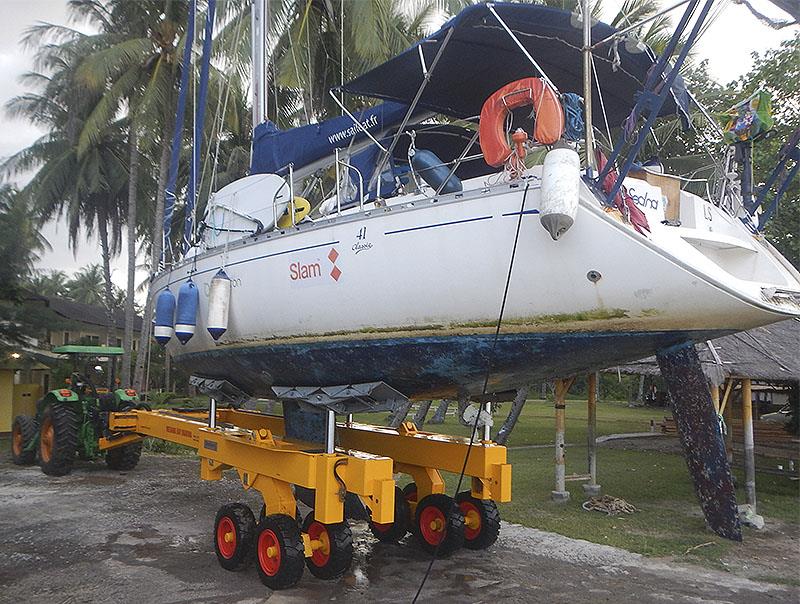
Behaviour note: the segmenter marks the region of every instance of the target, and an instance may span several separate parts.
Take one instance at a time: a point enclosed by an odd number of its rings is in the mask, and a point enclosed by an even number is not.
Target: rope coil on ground
[[[621,498],[614,497],[609,495],[605,495],[598,497],[592,497],[587,501],[582,504],[582,508],[587,511],[595,511],[604,512],[608,515],[627,514],[631,514],[639,511],[636,507]]]

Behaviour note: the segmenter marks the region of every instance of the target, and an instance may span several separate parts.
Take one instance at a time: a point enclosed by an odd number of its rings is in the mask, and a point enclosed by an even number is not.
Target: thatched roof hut
[[[791,319],[784,321],[696,344],[705,374],[713,384],[720,385],[729,377],[746,377],[763,382],[800,382],[800,319]],[[611,368],[624,373],[642,375],[659,375],[659,368],[655,356]]]

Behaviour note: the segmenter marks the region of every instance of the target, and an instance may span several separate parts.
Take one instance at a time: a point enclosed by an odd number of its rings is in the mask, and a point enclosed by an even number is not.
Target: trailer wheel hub
[[[227,559],[231,559],[235,555],[237,542],[236,535],[235,526],[232,520],[227,516],[220,519],[217,530],[217,539],[219,550],[223,557]]]

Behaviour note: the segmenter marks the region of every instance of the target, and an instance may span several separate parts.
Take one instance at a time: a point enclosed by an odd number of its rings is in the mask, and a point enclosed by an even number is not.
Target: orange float
[[[530,77],[511,82],[499,89],[486,100],[481,111],[479,129],[480,144],[486,163],[494,167],[502,167],[512,154],[505,130],[506,118],[513,109],[526,106],[532,106],[536,113],[533,137],[537,142],[547,145],[555,143],[562,137],[565,127],[564,112],[557,93],[540,78]]]

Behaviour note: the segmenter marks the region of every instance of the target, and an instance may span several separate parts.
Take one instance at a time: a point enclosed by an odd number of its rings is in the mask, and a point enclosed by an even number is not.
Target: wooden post
[[[753,513],[756,513],[756,498],[755,475],[753,423],[752,410],[752,399],[751,378],[743,378],[741,381],[742,387],[741,391],[742,397],[742,415],[744,443],[745,489],[747,502],[751,507]]]
[[[720,406],[719,387],[713,384],[712,383],[710,390],[712,401],[716,412],[719,414],[720,410]]]
[[[555,413],[556,434],[555,443],[555,490],[551,492],[551,497],[554,502],[563,503],[569,501],[570,493],[566,490],[565,447],[565,421],[566,395],[574,379],[574,377],[569,379],[559,379],[555,381],[554,403]]]
[[[733,387],[733,378],[727,378],[726,382],[725,391],[721,405],[723,417],[726,427],[726,433],[724,437],[727,460],[729,464],[733,464],[733,427],[732,423],[733,419],[732,409],[731,394]]]
[[[596,414],[598,374],[595,372],[588,375],[587,418],[587,454],[588,470],[590,477],[590,482],[582,485],[586,495],[593,496],[599,496],[601,488],[597,483],[596,458]]]

